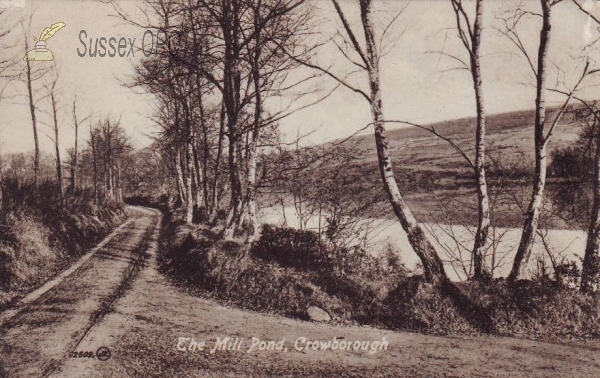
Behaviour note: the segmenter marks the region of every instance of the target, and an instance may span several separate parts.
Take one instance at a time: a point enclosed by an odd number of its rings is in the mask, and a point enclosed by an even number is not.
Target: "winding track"
[[[70,352],[79,350],[93,329],[103,318],[142,265],[148,248],[148,241],[158,228],[159,213],[154,210],[139,208],[130,208],[131,218],[115,230],[93,249],[70,268],[27,296],[14,307],[0,314],[0,376],[13,377],[43,377],[52,375],[69,358]]]

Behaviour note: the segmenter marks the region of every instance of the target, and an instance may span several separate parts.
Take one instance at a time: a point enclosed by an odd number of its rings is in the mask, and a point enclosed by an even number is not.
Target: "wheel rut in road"
[[[20,305],[18,313],[13,312],[0,328],[0,376],[13,377],[44,377],[52,375],[69,357],[79,346],[96,324],[101,321],[135,276],[144,265],[150,238],[156,232],[160,216],[157,211],[140,208],[130,208],[131,219],[115,234],[82,263],[67,275],[59,275],[60,282],[55,282],[51,288],[36,298]]]

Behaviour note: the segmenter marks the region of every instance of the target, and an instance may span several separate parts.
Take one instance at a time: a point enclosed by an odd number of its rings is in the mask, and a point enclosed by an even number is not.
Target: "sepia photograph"
[[[297,377],[600,377],[600,0],[0,0],[0,378]]]

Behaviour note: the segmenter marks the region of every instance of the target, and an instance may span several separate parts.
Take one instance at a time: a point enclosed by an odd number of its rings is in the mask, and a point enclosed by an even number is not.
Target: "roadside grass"
[[[126,218],[127,214],[123,205],[108,199],[102,199],[95,203],[90,192],[84,192],[74,196],[67,196],[61,201],[52,194],[51,182],[38,187],[38,196],[29,195],[35,191],[30,186],[20,185],[4,188],[4,205],[0,215],[0,311],[24,294],[39,286],[69,265]]]

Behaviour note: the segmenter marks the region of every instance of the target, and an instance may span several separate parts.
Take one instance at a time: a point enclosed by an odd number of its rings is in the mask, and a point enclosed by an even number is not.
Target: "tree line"
[[[53,187],[60,199],[68,195],[76,195],[85,190],[91,190],[96,201],[100,196],[120,201],[123,197],[122,190],[126,183],[128,162],[135,158],[135,154],[121,121],[111,116],[101,117],[90,114],[83,115],[80,109],[81,103],[75,94],[69,99],[63,87],[59,68],[55,65],[48,67],[33,67],[33,63],[26,61],[23,68],[12,64],[5,72],[5,78],[17,87],[17,93],[11,97],[15,102],[23,98],[20,91],[24,90],[30,117],[29,121],[33,134],[33,150],[31,154],[24,153],[4,154],[1,162],[0,173],[3,183],[10,181],[16,184],[13,189],[21,184],[32,183],[34,196],[42,182],[54,182]],[[40,138],[45,136],[49,138],[53,146],[53,153],[49,155],[40,152]],[[59,131],[72,129],[74,136],[73,140],[61,140]],[[3,201],[10,201],[10,187],[4,186]],[[29,39],[27,28],[23,28],[24,38]],[[66,149],[66,156],[63,156],[63,146],[71,146]],[[87,134],[87,140],[81,137],[83,133]],[[49,165],[54,166],[51,171]]]

